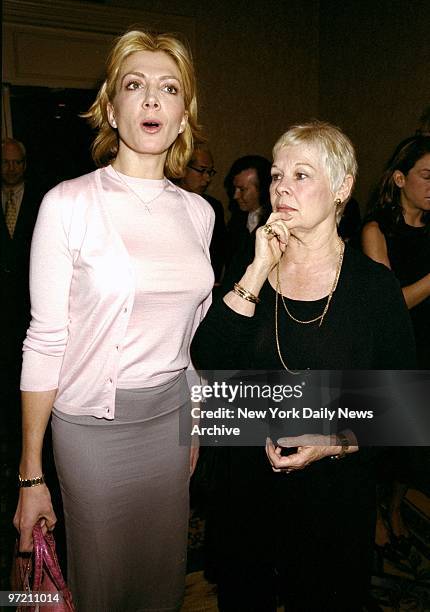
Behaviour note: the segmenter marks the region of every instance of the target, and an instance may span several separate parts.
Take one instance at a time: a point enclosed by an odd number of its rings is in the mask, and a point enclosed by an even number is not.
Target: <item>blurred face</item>
[[[413,211],[420,210],[424,212],[430,210],[430,154],[426,154],[419,160],[416,163],[406,176],[401,171],[396,171],[393,176],[396,184],[401,190],[401,204],[406,211]]]
[[[26,166],[25,159],[19,146],[14,143],[5,143],[2,148],[2,182],[4,186],[12,188],[22,183],[24,178],[24,174]]]
[[[275,156],[272,167],[272,179],[270,191],[273,212],[281,212],[286,214],[286,221],[291,229],[297,228],[307,230],[313,229],[323,222],[335,223],[336,208],[334,201],[337,196],[332,193],[328,176],[321,162],[319,150],[315,147],[310,145],[295,145],[281,148]]]
[[[241,172],[233,178],[234,194],[234,198],[238,204],[240,209],[245,212],[251,212],[258,209],[260,206],[260,194],[258,186],[258,178],[256,170],[254,168],[250,168]]]
[[[179,70],[173,59],[164,52],[139,51],[132,54],[124,61],[119,72],[114,100],[108,107],[108,116],[111,126],[118,129],[119,137],[119,156],[155,155],[165,159],[169,148],[186,126],[187,114],[184,107],[183,89]]]
[[[194,153],[192,158],[187,167],[185,176],[181,179],[180,186],[188,191],[203,195],[211,182],[214,170],[213,160],[211,154],[207,151],[197,149]]]

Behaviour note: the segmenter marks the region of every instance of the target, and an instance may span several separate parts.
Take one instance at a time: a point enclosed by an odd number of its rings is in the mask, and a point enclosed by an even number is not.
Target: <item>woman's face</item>
[[[275,156],[272,167],[272,180],[270,190],[271,201],[273,212],[284,212],[287,224],[291,230],[296,229],[311,230],[327,220],[331,223],[335,223],[336,209],[334,201],[336,196],[332,193],[328,176],[321,162],[321,156],[316,146],[309,145],[292,145],[280,149]]]
[[[140,51],[132,54],[124,61],[119,72],[114,100],[108,107],[108,115],[111,126],[118,129],[119,137],[119,154],[157,155],[165,159],[168,149],[185,127],[187,120],[187,114],[184,105],[183,87],[179,70],[173,59],[164,51]]]
[[[401,204],[407,210],[420,210],[424,212],[430,210],[430,153],[425,155],[419,160],[415,164],[406,175],[399,171],[394,172],[394,181],[401,191]]]

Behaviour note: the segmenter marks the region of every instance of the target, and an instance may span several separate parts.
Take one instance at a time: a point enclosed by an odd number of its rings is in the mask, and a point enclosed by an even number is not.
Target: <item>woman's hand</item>
[[[35,524],[40,522],[44,534],[54,529],[57,519],[51,503],[51,497],[48,488],[44,483],[33,487],[21,488],[19,494],[19,498],[16,512],[13,520],[13,524],[20,534],[19,552],[29,552],[33,549],[32,531]]]
[[[260,291],[273,267],[277,264],[286,248],[289,238],[289,231],[284,221],[285,213],[272,213],[269,218],[265,226],[259,228],[256,233],[255,254],[253,261],[247,268],[245,273],[238,282],[241,288],[252,294],[256,299]],[[255,301],[248,301],[231,290],[224,298],[226,305],[238,314],[251,317],[255,312]]]
[[[277,264],[281,257],[287,246],[290,235],[289,230],[286,225],[284,213],[272,213],[269,217],[265,226],[258,228],[256,232],[255,255],[254,261],[259,263],[261,266],[265,265],[269,271]]]
[[[280,446],[275,446],[270,437],[266,441],[266,453],[274,471],[279,472],[289,473],[306,468],[310,464],[323,458],[339,454],[343,450],[341,446],[336,445],[336,436],[311,434],[302,436],[281,438],[278,442]],[[297,452],[286,456],[281,455],[283,448],[294,448],[297,447]]]

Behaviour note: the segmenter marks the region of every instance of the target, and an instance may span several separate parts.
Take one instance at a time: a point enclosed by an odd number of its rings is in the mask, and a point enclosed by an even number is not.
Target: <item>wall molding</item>
[[[67,0],[3,0],[3,23],[85,31],[100,33],[118,34],[133,25],[158,31],[178,32],[186,36],[191,47],[195,44],[195,19],[191,17],[167,14],[155,13],[145,10],[123,8],[92,3],[74,2]]]
[[[14,85],[79,88],[96,88],[104,72],[104,63],[113,38],[131,27],[142,28],[161,32],[167,31],[177,33],[179,37],[187,41],[193,52],[195,47],[195,21],[193,17],[153,13],[143,10],[127,9],[91,3],[73,2],[69,0],[3,0],[3,72],[2,81]]]

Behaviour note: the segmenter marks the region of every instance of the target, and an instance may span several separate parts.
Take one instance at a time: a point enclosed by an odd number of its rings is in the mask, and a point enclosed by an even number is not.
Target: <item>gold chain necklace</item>
[[[275,304],[275,336],[278,355],[283,366],[290,374],[298,374],[299,372],[290,370],[284,360],[281,351],[279,339],[278,322],[278,298],[280,294],[286,312],[291,319],[300,324],[309,324],[320,320],[318,327],[321,327],[322,323],[327,312],[332,298],[337,286],[342,266],[345,247],[344,243],[340,240],[340,249],[338,262],[334,282],[331,289],[324,309],[321,315],[310,320],[304,321],[297,319],[290,313],[286,305],[282,291],[279,274],[279,260],[277,264],[277,278]]]
[[[119,179],[132,194],[142,203],[143,203],[147,211],[151,214],[150,208],[147,206],[160,197],[164,192],[168,185],[168,181],[164,177],[163,186],[160,192],[154,197],[148,201],[143,200],[140,196],[127,182],[115,168],[111,164],[111,168],[112,168]]]
[[[291,374],[297,374],[300,372],[290,370],[283,359],[280,347],[278,328],[278,292],[276,289],[275,308],[275,334],[277,350],[279,358],[285,370],[289,372]]]
[[[291,319],[297,323],[307,325],[319,321],[319,327],[321,327],[322,323],[330,305],[333,295],[338,283],[339,278],[343,260],[344,250],[344,243],[340,241],[339,257],[334,281],[329,293],[326,304],[322,313],[322,314],[310,320],[305,321],[298,319],[291,314],[286,304],[284,296],[282,293],[282,288],[280,283],[279,268],[279,260],[277,266],[277,280],[276,291],[280,293],[282,301],[284,307],[286,312]]]

